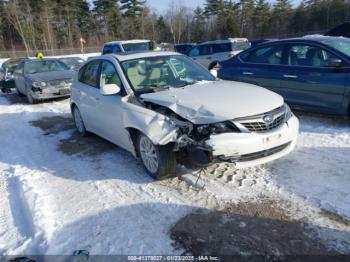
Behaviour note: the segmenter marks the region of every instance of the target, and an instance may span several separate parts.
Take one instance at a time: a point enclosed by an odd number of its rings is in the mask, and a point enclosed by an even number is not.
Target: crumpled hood
[[[181,88],[171,88],[167,90],[154,93],[144,94],[140,97],[146,101],[151,102],[168,108],[179,115],[195,124],[206,124],[224,121],[237,118],[250,116],[265,113],[283,105],[284,101],[281,96],[264,88],[250,84],[245,83],[219,80],[221,81],[211,82],[199,83]]]
[[[64,79],[73,78],[73,74],[75,73],[69,70],[66,70],[62,71],[55,71],[32,74],[29,74],[28,77],[34,81],[46,81],[44,82],[55,80]]]

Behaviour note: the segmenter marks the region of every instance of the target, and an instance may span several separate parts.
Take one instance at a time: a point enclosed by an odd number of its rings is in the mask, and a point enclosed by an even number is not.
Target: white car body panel
[[[277,147],[290,142],[292,143],[287,148],[282,151],[272,155],[252,161],[238,162],[235,163],[237,168],[241,168],[249,166],[262,164],[279,158],[289,153],[294,147],[298,136],[299,128],[299,120],[294,116],[280,128],[264,133],[227,133],[215,135],[211,135],[210,139],[205,142],[214,149],[213,154],[215,156],[224,156],[228,158],[236,156],[245,155],[254,153]]]
[[[167,90],[140,95],[141,102],[135,98],[131,87],[124,74],[118,62],[152,56],[180,55],[172,52],[150,52],[127,55],[104,55],[93,59],[104,59],[113,63],[119,75],[127,95],[123,96],[115,95],[103,96],[98,88],[92,87],[75,80],[72,90],[71,104],[78,107],[87,130],[97,134],[131,152],[135,156],[137,155],[130,130],[137,130],[145,135],[156,145],[166,145],[170,143],[179,143],[183,136],[180,132],[180,128],[171,116],[166,115],[145,106],[143,102],[154,104],[167,108],[188,121],[189,126],[215,123],[267,113],[282,106],[284,102],[282,97],[266,89],[246,83],[222,81],[209,82],[205,81],[180,88],[171,88]],[[234,157],[241,154],[248,154],[265,150],[290,142],[289,146],[278,153],[252,161],[235,163],[237,168],[261,164],[288,154],[294,147],[299,127],[297,118],[292,115],[288,121],[278,128],[268,132],[260,133],[250,132],[213,134],[203,142],[211,149],[213,157]]]
[[[183,88],[173,88],[159,92],[140,95],[144,100],[158,104],[169,108],[176,113],[195,124],[204,124],[220,122],[240,117],[250,116],[268,112],[278,107],[283,105],[283,98],[275,93],[261,87],[245,83],[224,81],[218,81],[216,82],[199,83],[191,86],[187,86]]]

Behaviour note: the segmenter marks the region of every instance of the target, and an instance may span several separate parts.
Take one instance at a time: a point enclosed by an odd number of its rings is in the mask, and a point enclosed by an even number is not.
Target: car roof
[[[25,59],[24,61],[26,62],[30,62],[43,61],[52,61],[56,60],[56,61],[60,59],[56,58],[40,58],[42,59],[38,58],[33,58],[29,59]]]
[[[229,39],[219,40],[214,40],[202,42],[197,44],[197,45],[214,44],[230,43],[241,42],[245,42],[249,40],[246,38],[227,38]]]
[[[260,45],[267,45],[272,43],[283,42],[287,42],[291,41],[295,42],[300,41],[307,41],[322,42],[323,40],[332,39],[340,39],[338,38],[344,39],[348,39],[343,37],[338,37],[319,35],[308,35],[301,37],[289,38],[272,40],[262,44]]]
[[[135,59],[151,57],[166,56],[177,55],[181,56],[183,55],[175,52],[163,51],[150,51],[148,52],[129,52],[114,54],[107,54],[102,56],[94,57],[94,59],[97,59],[102,57],[111,56],[115,58],[120,61],[134,60]]]
[[[105,43],[104,46],[106,45],[119,44],[130,44],[143,43],[152,42],[149,40],[136,39],[134,40],[127,40],[113,41]]]

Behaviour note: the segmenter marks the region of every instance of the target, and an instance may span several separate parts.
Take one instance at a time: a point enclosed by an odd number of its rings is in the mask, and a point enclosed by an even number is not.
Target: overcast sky
[[[158,11],[162,12],[168,9],[169,5],[173,0],[147,0],[147,4],[153,9],[153,8],[158,10]],[[181,4],[188,7],[196,7],[202,5],[207,1],[203,0],[174,0],[176,4],[176,2],[180,1]],[[295,5],[296,5],[301,2],[299,1],[301,0],[292,0],[291,2]],[[268,0],[272,3],[276,0]]]

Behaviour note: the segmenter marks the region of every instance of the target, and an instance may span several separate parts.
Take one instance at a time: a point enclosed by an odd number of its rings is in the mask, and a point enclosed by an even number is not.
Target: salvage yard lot
[[[131,154],[94,135],[82,139],[76,132],[69,111],[69,100],[59,100],[37,105],[29,105],[15,94],[0,95],[0,254],[71,254],[76,250],[88,250],[92,254],[172,254],[177,253],[210,254],[249,254],[253,253],[302,254],[350,253],[350,124],[349,120],[299,113],[301,133],[295,151],[280,160],[261,166],[236,171],[230,164],[214,164],[202,172],[177,165],[178,177],[155,182],[148,177],[141,164],[133,158]]]

